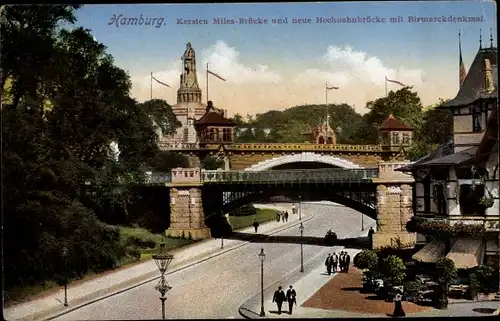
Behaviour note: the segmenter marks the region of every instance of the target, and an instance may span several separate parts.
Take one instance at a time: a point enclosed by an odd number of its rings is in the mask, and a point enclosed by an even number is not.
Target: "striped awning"
[[[483,252],[483,245],[482,240],[472,239],[458,239],[454,244],[450,252],[445,256],[454,261],[456,267],[460,269],[467,269],[475,267],[481,264]]]
[[[425,245],[425,246],[412,256],[413,259],[420,262],[429,263],[434,263],[436,262],[445,255],[445,245],[442,241],[434,240],[429,243]]]

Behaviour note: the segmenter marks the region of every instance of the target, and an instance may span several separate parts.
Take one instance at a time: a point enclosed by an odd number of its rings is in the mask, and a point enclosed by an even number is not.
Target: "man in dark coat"
[[[287,223],[288,220],[288,215],[289,217],[288,211],[285,211],[284,218]]]
[[[294,290],[292,285],[290,285],[288,290],[286,294],[286,298],[288,302],[289,306],[289,313],[291,316],[293,308],[293,304],[297,305],[296,298],[296,291]]]
[[[339,254],[338,260],[339,272],[343,272],[344,262],[343,264],[344,260],[344,255],[342,250]]]
[[[279,314],[281,314],[282,305],[285,300],[286,300],[286,296],[281,286],[279,286],[277,291],[275,291],[273,298],[273,303],[275,302],[277,303],[278,313]]]
[[[256,219],[254,219],[253,226],[255,230],[255,232],[256,234],[259,226],[259,224]]]
[[[329,253],[325,262],[325,267],[326,265],[328,275],[331,275],[332,263],[331,259],[331,255]]]
[[[350,264],[350,259],[351,261],[350,255],[347,253],[346,252],[345,259],[345,269],[346,273],[348,273]]]

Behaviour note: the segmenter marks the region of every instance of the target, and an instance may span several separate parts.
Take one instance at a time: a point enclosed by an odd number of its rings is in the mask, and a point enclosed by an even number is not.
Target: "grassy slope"
[[[276,219],[276,210],[270,209],[257,209],[257,215],[241,216],[229,216],[229,221],[233,228],[233,230],[236,230],[251,226],[256,218],[258,222],[261,223]]]

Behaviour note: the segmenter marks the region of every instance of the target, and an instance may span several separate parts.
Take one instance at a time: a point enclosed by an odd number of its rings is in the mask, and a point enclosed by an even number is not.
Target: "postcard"
[[[1,60],[3,236],[5,315],[8,320],[221,319],[486,316],[498,314],[500,240],[498,135],[497,7],[494,1],[364,1],[289,3],[10,5],[1,7]]]

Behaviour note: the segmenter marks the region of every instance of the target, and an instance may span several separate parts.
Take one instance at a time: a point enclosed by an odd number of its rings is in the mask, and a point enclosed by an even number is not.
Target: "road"
[[[260,291],[260,263],[258,254],[263,245],[266,255],[264,266],[264,287],[270,286],[291,273],[296,272],[300,269],[300,244],[263,243],[265,244],[250,243],[244,246],[167,276],[167,281],[173,288],[167,293],[166,308],[166,319],[229,318],[241,318],[237,310],[243,303]],[[161,319],[161,305],[158,292],[154,288],[158,281],[154,281],[66,314],[54,320],[135,319]],[[331,228],[340,238],[360,235],[361,213],[342,206],[331,206],[308,204],[302,204],[303,213],[315,212],[314,218],[304,223],[304,236],[324,237],[327,230]],[[321,264],[331,248],[304,244],[304,267],[306,273]],[[296,226],[275,235],[299,236],[300,232]],[[365,227],[374,225],[374,220],[364,216]]]

